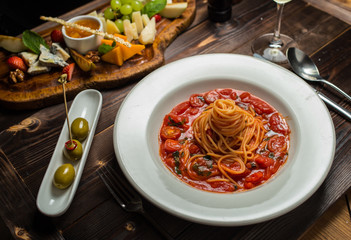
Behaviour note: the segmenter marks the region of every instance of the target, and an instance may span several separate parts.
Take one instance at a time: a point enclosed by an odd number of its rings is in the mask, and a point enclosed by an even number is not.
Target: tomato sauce
[[[160,157],[167,168],[182,181],[198,189],[213,192],[239,192],[254,188],[264,183],[271,178],[281,167],[286,161],[288,157],[290,134],[290,129],[285,119],[276,109],[266,102],[250,93],[229,88],[224,89],[216,89],[204,93],[192,94],[187,101],[178,104],[164,118],[159,135]],[[191,172],[187,171],[185,158],[182,149],[187,148],[190,155],[188,158],[195,154],[205,154],[194,139],[192,128],[192,122],[204,111],[206,107],[218,99],[231,99],[235,101],[236,105],[246,110],[253,109],[256,115],[262,118],[266,134],[258,148],[256,150],[254,159],[246,162],[244,173],[229,176],[239,184],[240,188],[229,182],[210,180],[221,177],[219,170],[213,167],[216,163],[214,160],[204,157],[199,162],[198,168]],[[234,170],[238,166],[235,161],[231,166],[226,166]]]

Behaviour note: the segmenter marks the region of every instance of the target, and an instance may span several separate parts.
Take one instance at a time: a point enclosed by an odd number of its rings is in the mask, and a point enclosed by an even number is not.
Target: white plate
[[[79,117],[85,118],[88,121],[90,130],[88,136],[82,143],[83,151],[82,158],[78,161],[71,161],[66,159],[63,155],[63,150],[65,142],[69,140],[69,135],[66,119],[53,154],[43,179],[37,197],[37,207],[43,214],[54,217],[64,214],[69,207],[73,199],[79,184],[80,179],[83,172],[86,161],[90,148],[101,111],[102,101],[102,96],[99,91],[90,89],[91,90],[85,90],[81,92],[75,97],[69,110],[69,118],[70,122]],[[65,163],[70,163],[74,166],[76,174],[74,181],[71,186],[64,190],[58,189],[52,183],[54,174],[57,168]]]
[[[324,180],[331,166],[334,157],[335,145],[335,131],[329,112],[323,103],[309,85],[292,73],[283,68],[252,57],[232,54],[210,54],[190,57],[165,65],[147,76],[139,82],[126,98],[119,110],[115,121],[114,134],[113,138],[115,151],[119,164],[130,182],[143,196],[165,211],[187,220],[204,224],[224,226],[236,226],[257,223],[277,217],[295,208],[311,196],[318,188]],[[159,156],[158,134],[164,116],[177,104],[188,99],[192,93],[201,93],[218,88],[231,88],[248,91],[271,104],[288,119],[288,123],[291,129],[291,145],[288,161],[272,180],[252,190],[240,193],[227,194],[211,193],[195,189],[177,179],[163,164]]]

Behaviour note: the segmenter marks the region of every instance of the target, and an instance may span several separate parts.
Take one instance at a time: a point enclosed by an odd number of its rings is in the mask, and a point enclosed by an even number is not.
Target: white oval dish
[[[232,54],[207,54],[182,59],[163,66],[147,76],[134,87],[122,104],[116,117],[113,138],[115,151],[119,165],[130,182],[143,196],[165,211],[187,220],[209,225],[226,226],[238,226],[263,222],[282,215],[297,207],[311,196],[315,192],[325,179],[333,161],[335,149],[335,132],[332,120],[328,110],[322,101],[308,84],[288,70],[273,64],[247,56]],[[158,134],[164,117],[175,105],[188,99],[192,93],[202,93],[217,88],[231,88],[248,91],[269,103],[285,116],[291,129],[291,146],[287,162],[270,181],[254,189],[244,192],[229,194],[212,193],[198,190],[182,182],[171,173],[164,165],[159,156]]]
[[[79,184],[94,135],[100,114],[102,105],[102,96],[100,92],[96,90],[91,89],[80,92],[73,101],[69,111],[69,118],[70,122],[79,117],[85,118],[89,124],[89,133],[86,139],[82,142],[83,150],[82,158],[78,161],[71,161],[66,159],[63,154],[64,143],[69,140],[69,135],[66,119],[53,154],[43,179],[38,194],[36,203],[39,210],[44,214],[53,217],[63,215],[69,207],[73,199]],[[53,185],[53,177],[56,169],[64,163],[70,163],[74,166],[76,174],[74,181],[71,186],[64,190],[58,189]]]

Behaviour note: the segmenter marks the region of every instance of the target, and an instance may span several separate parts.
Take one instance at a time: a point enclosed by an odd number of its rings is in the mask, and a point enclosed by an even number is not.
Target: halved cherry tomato
[[[189,107],[186,112],[185,114],[195,115],[196,114],[199,112],[199,108]]]
[[[258,98],[253,96],[249,93],[247,92],[245,92],[240,95],[241,100],[245,103],[250,103],[253,107],[257,114],[262,114],[264,113],[269,114],[275,111],[274,110],[269,104]]]
[[[266,167],[263,178],[264,180],[268,180],[272,175],[271,169],[269,166],[267,169]]]
[[[211,187],[216,189],[221,192],[223,191],[224,192],[231,192],[235,191],[235,188],[233,184],[229,182],[220,181],[210,182]]]
[[[176,115],[172,113],[166,115],[164,121],[165,121],[165,125],[172,126],[180,127],[184,127],[187,122],[189,121],[187,116],[182,116]]]
[[[167,165],[172,169],[174,169],[175,165],[175,161],[174,158],[170,157],[166,158],[165,161],[166,165]]]
[[[255,161],[259,166],[261,168],[267,168],[273,165],[274,164],[274,160],[271,158],[263,156],[260,156],[256,158]]]
[[[161,136],[164,140],[169,139],[177,139],[179,138],[181,134],[181,130],[177,127],[173,126],[164,126],[161,130]]]
[[[200,148],[196,145],[197,144],[191,143],[189,147],[189,152],[192,154],[199,153],[200,152]]]
[[[204,95],[204,99],[207,104],[211,104],[212,103],[218,99],[220,98],[220,97],[219,93],[213,90],[208,92]]]
[[[233,92],[233,90],[229,88],[225,89],[217,89],[217,91],[219,94],[225,98],[230,98],[230,97]]]
[[[287,141],[286,143],[285,137],[281,136],[275,136],[269,140],[267,145],[269,150],[272,152],[280,152],[285,150],[287,146]]]
[[[251,182],[244,182],[244,188],[246,189],[250,189],[256,186]]]
[[[257,171],[259,172],[256,172],[246,177],[245,180],[247,182],[253,182],[253,183],[261,181],[263,178],[263,173],[261,171]]]
[[[179,141],[171,139],[167,139],[164,144],[164,147],[165,151],[169,152],[173,152],[177,151],[181,149],[181,145]]]
[[[269,120],[270,128],[275,132],[280,133],[284,135],[286,135],[291,132],[288,126],[282,116],[278,113],[273,113]]]
[[[181,103],[174,107],[172,111],[172,113],[177,114],[175,115],[179,115],[185,112],[190,106],[190,105],[189,101],[188,101]]]
[[[204,99],[202,94],[192,94],[189,99],[190,103],[191,106],[194,107],[200,107],[204,105],[205,103]]]
[[[237,100],[238,98],[238,97],[237,93],[233,91],[230,95],[230,98],[234,100]]]

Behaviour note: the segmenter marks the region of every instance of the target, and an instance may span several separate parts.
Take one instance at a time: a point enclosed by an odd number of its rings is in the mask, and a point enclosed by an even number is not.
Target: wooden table
[[[95,171],[103,163],[118,169],[116,158],[113,150],[112,135],[115,117],[122,101],[135,84],[135,81],[122,87],[103,91],[103,108],[89,156],[75,197],[68,211],[60,217],[50,218],[38,213],[35,202],[39,187],[54,149],[65,119],[63,103],[33,111],[13,111],[5,109],[0,109],[0,215],[2,219],[0,226],[0,235],[5,238],[30,239],[163,239],[143,217],[135,213],[126,213],[115,201]],[[338,199],[351,187],[351,165],[349,161],[351,156],[351,123],[333,111],[330,111],[336,131],[336,154],[331,170],[321,187],[305,202],[297,208],[282,216],[263,223],[241,227],[216,227],[192,223],[173,216],[161,210],[148,201],[144,201],[146,211],[175,239],[218,239],[218,235],[223,239],[297,239]],[[275,5],[273,1],[261,0],[246,0],[233,5],[233,18],[225,23],[212,23],[207,18],[207,2],[198,0],[197,5],[197,13],[192,25],[169,46],[165,53],[165,64],[186,57],[201,54],[222,52],[251,55],[250,44],[253,39],[264,33],[272,31],[275,23]],[[351,94],[351,26],[335,17],[300,0],[295,0],[285,6],[282,32],[294,37],[302,50],[311,55],[318,65],[321,75]],[[319,90],[345,108],[351,111],[351,104],[321,85],[313,85]],[[92,2],[64,15],[71,16],[91,11],[99,1]],[[131,231],[126,227],[131,222],[136,228]],[[42,26],[35,30],[46,28]]]

